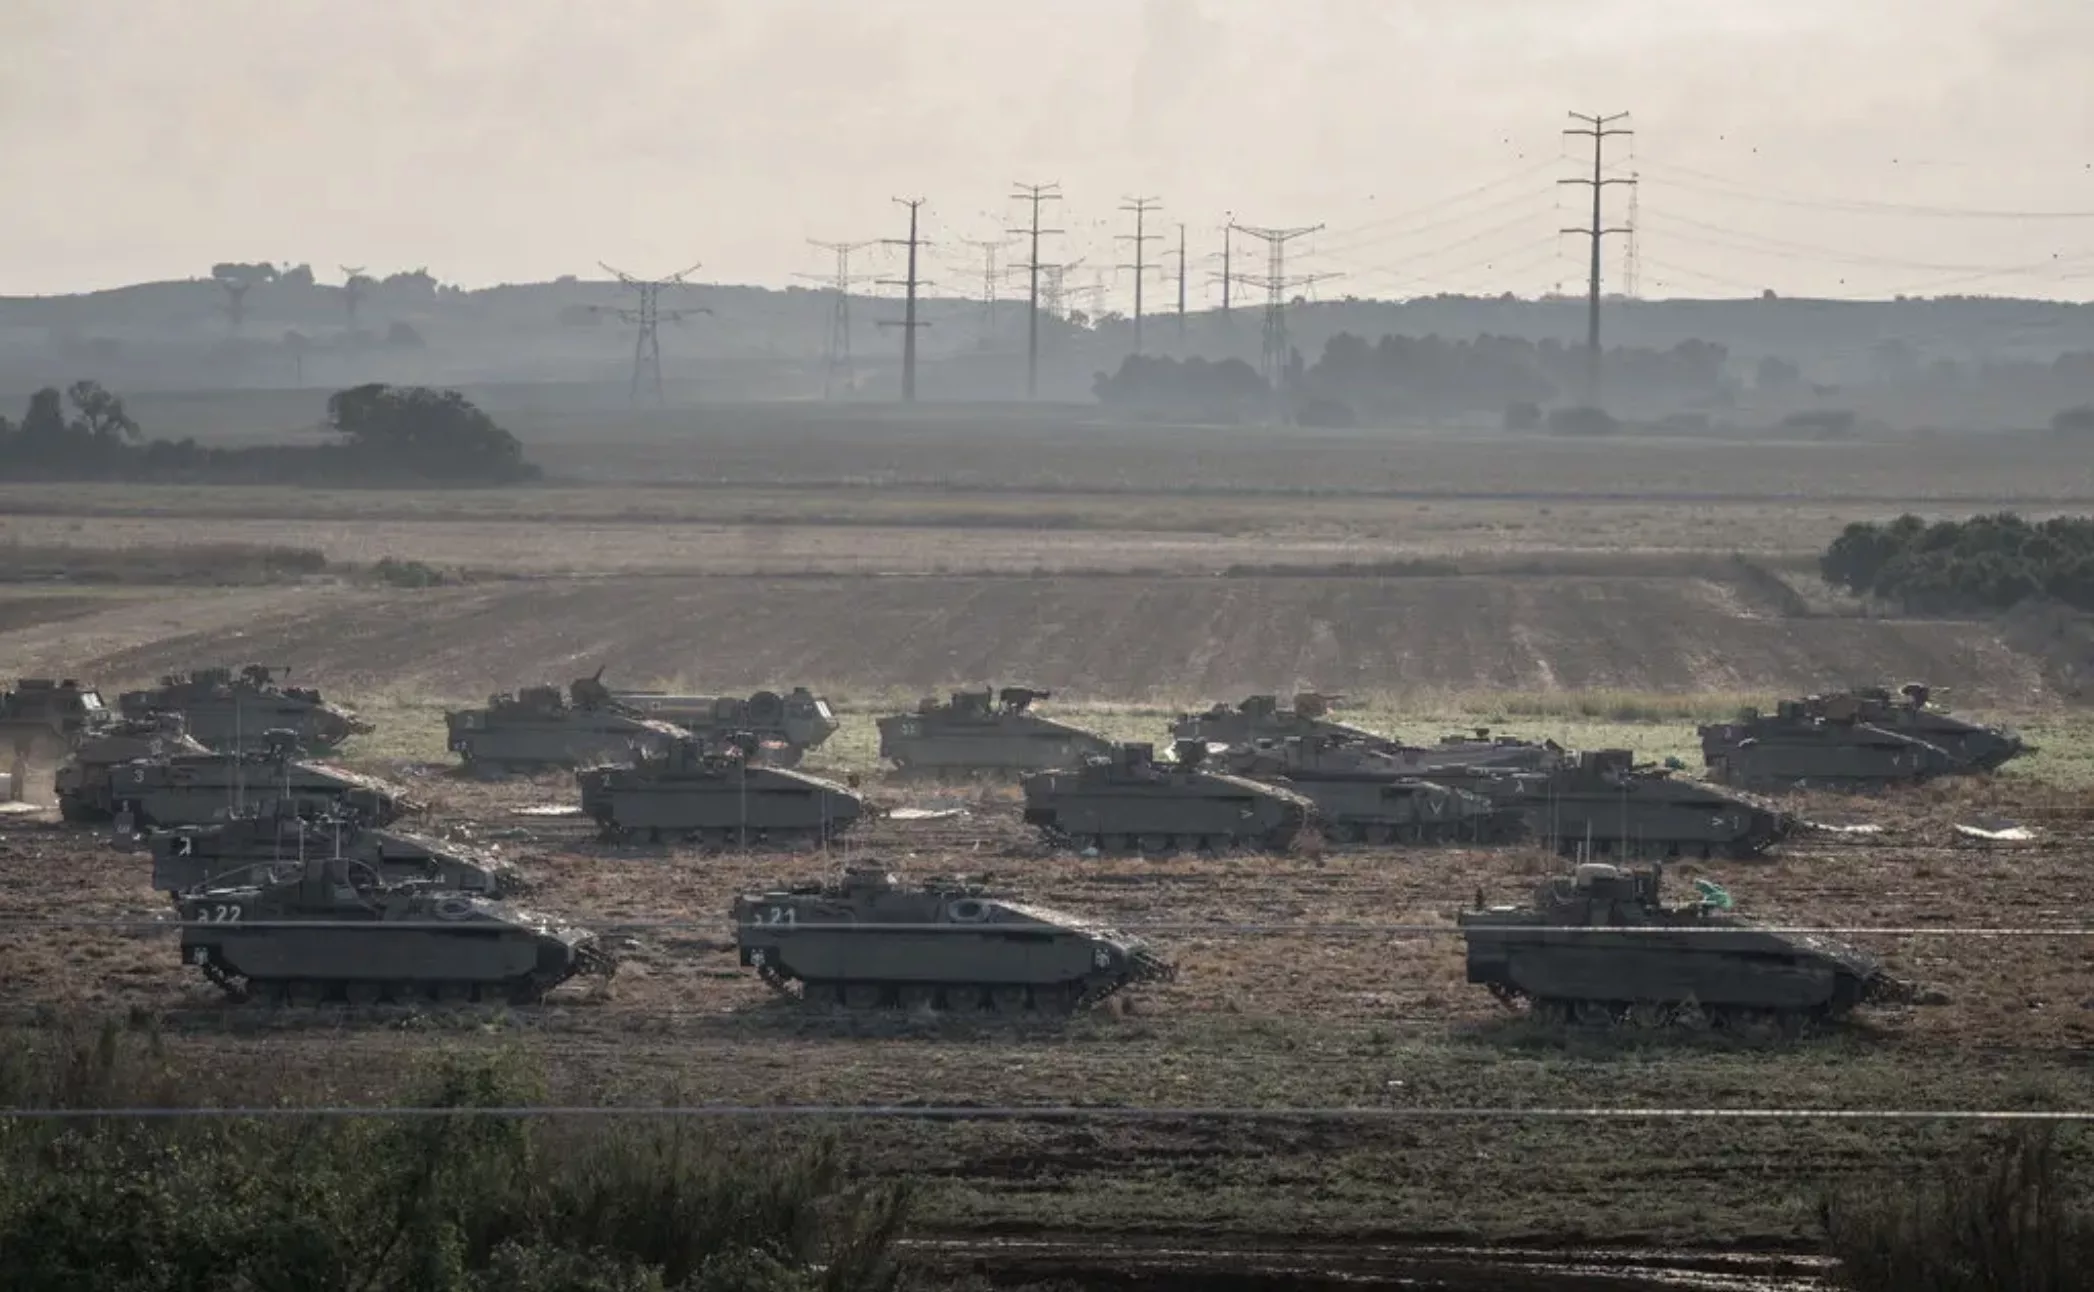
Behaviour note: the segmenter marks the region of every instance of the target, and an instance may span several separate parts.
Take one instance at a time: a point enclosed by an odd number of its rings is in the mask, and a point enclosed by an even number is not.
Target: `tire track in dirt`
[[[547,581],[386,593],[323,587],[197,591],[112,599],[108,607],[66,622],[0,630],[0,674],[82,675],[111,690],[202,663],[264,660],[349,694],[377,691],[468,700],[527,682],[564,680],[602,665],[630,685],[669,681],[727,689],[806,681],[858,694],[1011,678],[1097,699],[1193,694],[1220,697],[1309,686],[1339,691],[1600,689],[1775,690],[1845,684],[1859,675],[1923,678],[1971,703],[2027,706],[2045,698],[2037,662],[2006,647],[1988,625],[1940,621],[1738,617],[1698,579],[1480,576],[1441,578],[1261,577],[782,579],[720,577]]]

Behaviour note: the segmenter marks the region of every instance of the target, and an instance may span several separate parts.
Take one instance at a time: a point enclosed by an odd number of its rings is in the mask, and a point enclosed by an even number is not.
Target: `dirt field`
[[[808,683],[847,710],[847,729],[812,761],[818,770],[878,775],[869,714],[946,686],[1029,681],[1108,735],[1157,739],[1175,708],[1308,687],[1349,693],[1367,724],[1422,739],[1470,722],[1692,760],[1694,721],[1819,685],[1924,678],[1962,707],[2019,722],[2044,748],[1996,779],[1882,801],[1813,802],[1816,819],[1883,824],[1881,836],[1807,835],[1765,861],[1678,867],[1727,885],[1754,917],[1877,927],[2076,927],[2090,848],[2078,808],[2094,778],[2094,731],[2045,660],[2011,648],[1993,623],[1884,618],[1832,595],[1808,574],[1817,549],[1849,519],[1998,508],[2094,509],[2094,466],[2045,438],[1853,444],[1605,443],[1386,435],[773,421],[756,429],[669,421],[519,426],[562,480],[546,489],[417,495],[257,490],[0,487],[0,553],[80,549],[83,566],[232,542],[317,549],[327,572],[245,587],[0,582],[0,676],[78,675],[113,691],[179,668],[264,660],[359,706],[383,725],[344,757],[418,782],[441,828],[467,829],[515,854],[539,886],[531,903],[607,930],[626,961],[608,993],[566,988],[549,1007],[502,1014],[263,1018],[226,1009],[176,959],[165,933],[14,928],[9,921],[161,918],[143,858],[38,819],[0,818],[0,1020],[19,1030],[110,1016],[153,1030],[208,1091],[238,1086],[237,1073],[291,1074],[319,1100],[383,1098],[432,1053],[510,1048],[546,1065],[565,1099],[1299,1107],[2078,1108],[2094,1097],[2094,938],[1914,935],[1857,939],[1949,999],[1808,1036],[1594,1035],[1532,1028],[1464,982],[1459,941],[1445,934],[1250,933],[1224,924],[1450,923],[1474,894],[1517,901],[1556,863],[1528,852],[1460,849],[1226,859],[1086,860],[1041,851],[1005,793],[874,784],[880,802],[969,809],[957,822],[874,825],[841,857],[742,857],[611,849],[513,810],[573,796],[571,779],[489,786],[441,777],[443,708],[605,667],[613,683],[727,691]],[[919,1177],[928,1195],[920,1243],[940,1260],[1065,1273],[1106,1249],[1123,1272],[1258,1267],[1268,1249],[1313,1239],[1385,1244],[1417,1261],[1423,1245],[1603,1249],[1617,1270],[1623,1246],[1809,1253],[1824,1190],[1878,1184],[1952,1161],[1978,1131],[1940,1123],[1213,1119],[1170,1116],[1141,1121],[853,1126],[847,1139],[868,1165]],[[778,1001],[736,965],[723,915],[733,893],[872,858],[914,874],[985,873],[1024,897],[1157,932],[1181,977],[1057,1026],[834,1018]],[[470,581],[414,590],[375,585],[366,567],[385,555],[428,562]],[[2037,827],[2029,844],[1979,846],[1951,827],[2001,817]]]
[[[885,788],[885,800],[967,808],[957,822],[879,825],[835,856],[712,856],[669,850],[605,849],[571,826],[533,824],[511,812],[565,793],[558,779],[490,786],[432,777],[418,783],[439,817],[509,851],[538,885],[529,901],[602,929],[625,958],[610,988],[566,986],[546,1008],[516,1012],[286,1011],[271,1017],[229,1006],[176,959],[163,933],[10,931],[0,1016],[17,1025],[106,1014],[153,1020],[178,1065],[293,1078],[317,1100],[382,1098],[433,1050],[506,1049],[546,1063],[560,1099],[953,1105],[1095,1103],[1115,1106],[1420,1109],[1495,1107],[2083,1107],[2094,1088],[2082,1059],[2094,1034],[2094,942],[2086,938],[1859,937],[1897,972],[1948,994],[1946,1005],[1866,1011],[1856,1024],[1796,1037],[1566,1032],[1531,1027],[1465,983],[1455,937],[1344,932],[1340,926],[1400,923],[1451,929],[1452,912],[1475,896],[1516,901],[1556,863],[1523,850],[1413,850],[1252,858],[1091,860],[1044,852],[1017,821],[1009,793]],[[1235,1240],[1371,1237],[1380,1241],[1808,1249],[1817,1196],[1956,1152],[1965,1133],[1937,1125],[1575,1123],[1511,1120],[1211,1123],[1177,1116],[1143,1123],[872,1126],[852,1133],[855,1152],[925,1178],[927,1234],[1220,1234]],[[1180,969],[1176,983],[1124,992],[1105,1011],[1059,1025],[834,1016],[777,998],[736,964],[723,912],[734,894],[876,860],[915,875],[969,872],[1027,898],[1152,934]],[[1767,861],[1676,866],[1671,879],[1715,878],[1759,919],[1832,925],[2054,927],[2080,924],[2071,897],[2089,853],[2061,829],[2014,848],[1959,843],[1947,824],[1979,808],[2012,812],[2036,805],[1993,790],[1876,805],[1890,831],[1870,846],[1807,838]],[[68,917],[163,920],[166,900],[145,891],[146,859],[52,825],[21,825],[0,845],[0,923],[46,916],[52,874],[69,877]],[[1255,928],[1318,925],[1317,935]]]

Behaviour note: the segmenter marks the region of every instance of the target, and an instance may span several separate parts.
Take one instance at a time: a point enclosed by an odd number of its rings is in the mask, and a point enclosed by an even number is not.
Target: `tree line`
[[[1332,336],[1313,365],[1293,353],[1281,378],[1282,398],[1298,420],[1327,424],[1366,420],[1388,422],[1482,414],[1497,417],[1512,409],[1562,401],[1581,393],[1587,361],[1581,346],[1488,335],[1469,340],[1385,335],[1376,343],[1348,332]],[[1240,360],[1210,361],[1131,355],[1115,373],[1098,375],[1093,390],[1101,403],[1139,411],[1177,415],[1248,415],[1265,410],[1271,395],[1258,373]],[[1712,400],[1723,391],[1728,353],[1723,346],[1690,339],[1664,350],[1621,348],[1607,352],[1609,393],[1628,400],[1682,404]]]
[[[371,383],[336,392],[327,401],[325,426],[337,440],[317,446],[206,447],[193,440],[147,439],[119,397],[93,381],[77,381],[63,391],[51,386],[33,393],[19,424],[0,416],[0,477],[21,480],[113,480],[254,483],[503,484],[539,478],[540,469],[526,460],[520,441],[457,391]]]
[[[1929,523],[1909,513],[1887,523],[1859,522],[1847,526],[1820,559],[1820,574],[1831,585],[1896,604],[1910,613],[1964,613],[2003,610],[2034,598],[2046,598],[2080,610],[2094,610],[2094,517],[2063,517],[2033,523],[2011,512]]]

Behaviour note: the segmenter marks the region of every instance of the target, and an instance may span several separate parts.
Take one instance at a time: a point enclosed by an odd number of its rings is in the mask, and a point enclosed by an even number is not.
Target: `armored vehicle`
[[[196,891],[180,898],[182,956],[235,1000],[312,1005],[338,1000],[354,1004],[493,1001],[530,1005],[575,974],[612,975],[616,962],[589,933],[502,903],[426,884],[386,885],[354,862],[331,859],[308,862],[289,880]]]
[[[1282,708],[1276,695],[1252,695],[1231,708],[1219,702],[1203,713],[1180,715],[1171,727],[1174,740],[1198,740],[1209,744],[1238,745],[1261,739],[1278,739],[1306,735],[1332,735],[1388,744],[1388,737],[1330,717],[1331,704],[1345,697],[1305,691],[1294,696],[1291,707]]]
[[[759,765],[754,761],[755,739],[746,736],[738,743],[715,745],[684,735],[659,754],[644,754],[633,764],[592,767],[579,773],[582,814],[598,822],[606,838],[695,839],[712,848],[815,845],[847,832],[865,812],[862,798],[847,786],[793,770]]]
[[[1446,767],[1430,773],[1436,780],[1476,792],[1522,811],[1530,835],[1569,855],[1696,856],[1753,857],[1795,832],[1797,819],[1772,804],[1745,793],[1674,775],[1671,769],[1636,765],[1629,750],[1601,750],[1581,752],[1575,761],[1548,772],[1507,771],[1485,767]]]
[[[1838,722],[1860,722],[1920,740],[1944,750],[1968,770],[1990,771],[2031,750],[2017,733],[1959,718],[1930,704],[1931,690],[1923,684],[1909,683],[1894,695],[1885,687],[1871,687],[1809,698],[1806,702],[1813,714]]]
[[[1586,863],[1537,887],[1531,907],[1482,907],[1457,914],[1466,943],[1467,981],[1485,986],[1507,1005],[1528,1000],[1537,1014],[1558,1019],[1574,1016],[1599,1021],[1639,1015],[1656,1022],[1691,1002],[1714,1021],[1766,1016],[1837,1017],[1864,1003],[1903,1003],[1916,998],[1912,986],[1887,976],[1875,958],[1817,935],[1780,934],[1761,930],[1728,913],[1730,897],[1704,881],[1701,900],[1690,906],[1667,907],[1660,902],[1660,869],[1635,874],[1604,863]]]
[[[1415,767],[1438,767],[1459,766],[1548,771],[1574,761],[1574,757],[1553,741],[1534,742],[1506,736],[1493,736],[1488,728],[1476,728],[1470,733],[1445,735],[1434,745],[1400,748],[1395,753],[1399,761]]]
[[[879,868],[851,868],[840,881],[740,897],[732,905],[741,961],[777,990],[816,1003],[863,1009],[899,1006],[971,1013],[988,1009],[1000,1014],[1064,1014],[1090,1006],[1134,982],[1171,980],[1176,971],[1143,942],[1073,916],[989,895],[978,887],[936,880],[920,888],[905,888]]]
[[[1781,701],[1771,717],[1747,709],[1740,721],[1697,728],[1710,778],[1726,785],[1764,789],[1810,787],[1853,790],[1915,782],[1970,769],[1947,751],[1913,735],[1857,720],[1814,714],[1808,701]]]
[[[521,875],[514,864],[485,851],[419,834],[362,825],[352,817],[302,813],[293,805],[270,804],[215,825],[152,831],[148,840],[153,860],[153,888],[175,894],[298,873],[308,860],[335,859],[363,866],[385,884],[424,880],[457,891],[499,898],[522,891]]]
[[[61,756],[81,740],[109,726],[114,719],[96,690],[73,679],[59,680],[23,678],[12,691],[0,692],[0,750],[11,752],[18,759]]]
[[[1026,804],[1023,817],[1051,843],[1116,852],[1163,852],[1181,848],[1212,850],[1233,847],[1282,850],[1315,820],[1315,804],[1295,790],[1204,768],[1207,746],[1198,740],[1180,740],[1175,747],[1175,762],[1158,762],[1149,743],[1119,744],[1109,754],[1088,756],[1077,768],[1036,773],[1022,780]]]
[[[608,760],[628,759],[644,752],[660,752],[686,733],[678,726],[649,717],[613,699],[601,683],[599,675],[573,680],[565,697],[555,686],[543,685],[491,696],[485,709],[447,712],[448,745],[470,768],[493,772],[585,767]]]
[[[1333,844],[1468,841],[1489,843],[1510,841],[1523,835],[1527,823],[1518,809],[1473,792],[1422,779],[1403,770],[1400,761],[1378,745],[1326,736],[1306,736],[1232,747],[1217,760],[1225,771],[1296,790],[1314,801],[1324,838]]]
[[[110,779],[114,768],[139,760],[156,760],[180,755],[219,757],[188,736],[180,714],[161,714],[148,718],[118,718],[82,738],[67,761],[55,771],[54,788],[64,820],[77,823],[108,819],[115,812],[117,800]]]
[[[804,687],[794,687],[787,695],[763,689],[746,697],[683,695],[649,691],[610,691],[611,698],[647,716],[676,724],[702,739],[721,740],[743,733],[753,734],[760,743],[764,761],[779,767],[792,767],[836,733],[840,725],[827,702]]]
[[[62,815],[69,821],[90,822],[114,819],[137,829],[210,824],[260,803],[276,801],[307,810],[348,812],[376,827],[389,824],[400,816],[423,810],[403,787],[326,762],[291,757],[287,735],[267,751],[237,755],[207,752],[176,752],[104,762],[99,759],[124,752],[122,745],[92,752],[84,746],[55,778]]]
[[[236,675],[228,668],[213,668],[162,677],[156,689],[122,693],[118,707],[126,717],[143,718],[158,712],[182,713],[191,736],[212,750],[242,753],[262,746],[267,732],[291,731],[299,751],[329,752],[354,735],[374,731],[374,726],[340,706],[326,701],[318,690],[280,685],[269,666],[249,663]]]
[[[928,774],[1017,773],[1072,766],[1084,755],[1110,753],[1112,742],[1078,727],[1033,713],[1029,706],[1052,693],[1027,687],[1006,687],[998,691],[953,692],[946,704],[925,697],[914,712],[878,718],[880,755],[906,772]]]

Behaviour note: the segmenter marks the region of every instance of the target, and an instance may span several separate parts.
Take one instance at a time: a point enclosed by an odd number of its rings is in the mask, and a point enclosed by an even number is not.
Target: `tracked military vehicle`
[[[1112,742],[1081,728],[1033,713],[1030,706],[1052,692],[1026,687],[1006,687],[999,690],[954,692],[945,704],[925,697],[914,712],[877,718],[881,756],[911,774],[1010,774],[1073,766],[1081,756],[1110,753]]]
[[[1446,735],[1433,745],[1400,748],[1391,752],[1398,762],[1413,768],[1463,766],[1516,770],[1549,771],[1575,761],[1575,756],[1553,741],[1536,742],[1512,737],[1493,736],[1489,728],[1476,728],[1472,732]]]
[[[907,889],[880,868],[852,868],[839,882],[810,884],[736,899],[732,910],[741,960],[776,990],[815,1003],[858,1009],[893,1007],[976,1013],[1060,1015],[1083,1009],[1132,984],[1173,979],[1176,970],[1141,941],[1066,914],[990,895],[977,886],[937,881]]]
[[[1110,754],[1089,756],[1075,769],[1040,772],[1024,778],[1025,822],[1035,826],[1050,843],[1109,852],[1165,852],[1181,848],[1211,850],[1230,848],[1285,850],[1316,817],[1314,801],[1294,790],[1205,768],[1206,744],[1186,739],[1175,746],[1175,762],[1158,762],[1149,743],[1116,744]]]
[[[136,761],[186,756],[219,757],[188,736],[180,714],[159,714],[149,718],[119,718],[84,737],[54,775],[54,788],[64,820],[76,823],[105,820],[115,813],[117,800],[111,780],[114,768]]]
[[[213,751],[245,752],[262,747],[269,732],[292,731],[299,751],[317,753],[333,750],[353,735],[369,733],[375,727],[339,705],[327,702],[317,689],[282,686],[268,666],[249,663],[236,675],[227,667],[163,676],[155,689],[122,693],[118,705],[125,717],[144,718],[160,712],[182,713],[190,735]]]
[[[753,736],[734,743],[712,744],[684,735],[659,754],[644,754],[633,764],[592,767],[579,773],[582,814],[598,822],[606,839],[695,840],[713,848],[815,846],[849,831],[866,811],[862,798],[848,786],[788,769],[757,764]]]
[[[1568,855],[1663,857],[1757,856],[1796,831],[1798,820],[1772,804],[1742,792],[1675,775],[1671,769],[1636,765],[1626,749],[1581,752],[1575,761],[1549,772],[1508,771],[1486,767],[1445,767],[1429,773],[1434,779],[1481,794],[1523,813],[1529,835]]]
[[[1912,683],[1901,687],[1895,696],[1885,687],[1870,687],[1808,698],[1804,703],[1812,714],[1836,722],[1858,722],[1911,737],[1944,750],[1966,770],[1991,771],[2032,750],[2016,732],[1959,718],[1931,704],[1931,689],[1922,684]]]
[[[566,696],[553,686],[534,686],[490,697],[486,708],[447,712],[448,746],[470,769],[494,773],[582,767],[662,751],[686,733],[680,727],[647,716],[613,698],[601,682],[601,669],[596,676],[574,679]]]
[[[1268,740],[1311,735],[1336,736],[1371,742],[1389,743],[1389,737],[1331,717],[1331,705],[1344,696],[1304,691],[1293,697],[1291,707],[1282,707],[1275,695],[1252,695],[1232,707],[1218,703],[1200,714],[1181,714],[1173,724],[1171,736],[1177,741],[1196,740],[1212,745],[1239,745],[1262,739]]]
[[[1709,884],[1694,905],[1667,907],[1660,901],[1660,870],[1632,874],[1608,864],[1586,863],[1571,876],[1552,878],[1536,890],[1530,907],[1495,906],[1457,913],[1466,944],[1467,981],[1484,986],[1508,1006],[1528,1001],[1537,1015],[1557,1019],[1662,1021],[1690,1003],[1713,1021],[1748,1020],[1756,1016],[1839,1017],[1862,1003],[1906,1003],[1917,996],[1911,985],[1888,977],[1875,957],[1817,935],[1772,934],[1729,914],[1729,895]]]
[[[1525,834],[1526,822],[1518,808],[1498,803],[1484,795],[1418,778],[1382,746],[1325,736],[1308,736],[1234,746],[1214,760],[1221,770],[1295,790],[1314,801],[1324,840],[1336,844],[1371,844],[1468,842],[1493,843],[1512,841]]]
[[[827,701],[800,686],[784,694],[762,689],[746,697],[681,695],[663,692],[622,690],[609,693],[614,700],[644,715],[677,725],[704,740],[719,741],[744,733],[757,737],[764,762],[781,767],[796,766],[808,752],[818,748],[841,728]]]
[[[0,753],[10,753],[19,760],[60,757],[84,739],[109,727],[116,717],[104,704],[98,692],[73,679],[57,680],[24,677],[12,691],[0,692]]]
[[[1855,719],[1855,710],[1834,706],[1845,718],[1814,712],[1807,701],[1780,701],[1773,716],[1747,710],[1738,722],[1704,725],[1697,729],[1710,779],[1727,785],[1757,789],[1812,788],[1862,790],[1921,781],[1952,774],[1970,767],[1945,750],[1915,736]]]
[[[355,862],[330,859],[306,863],[297,875],[284,881],[198,890],[179,899],[182,956],[235,1001],[299,1005],[493,1001],[530,1005],[576,974],[613,975],[617,963],[587,931],[562,925],[514,906],[425,884],[384,885]]]
[[[133,829],[211,824],[265,802],[281,802],[301,810],[350,813],[376,827],[423,808],[402,786],[322,761],[293,757],[288,734],[267,750],[241,755],[188,751],[103,761],[136,746],[115,742],[106,747],[83,747],[55,777],[62,815],[70,822],[116,821]]]
[[[355,818],[298,812],[293,805],[270,804],[217,824],[153,831],[149,836],[155,890],[175,894],[296,874],[307,861],[337,859],[364,867],[382,883],[429,882],[454,890],[497,899],[522,891],[522,876],[515,865],[489,852],[419,834],[361,825]]]

